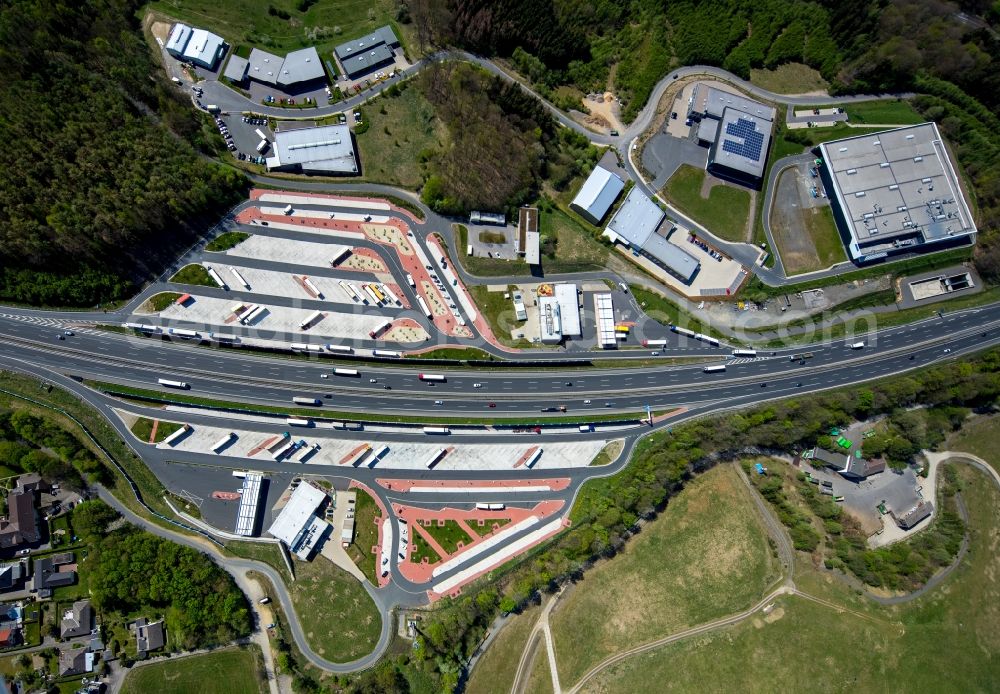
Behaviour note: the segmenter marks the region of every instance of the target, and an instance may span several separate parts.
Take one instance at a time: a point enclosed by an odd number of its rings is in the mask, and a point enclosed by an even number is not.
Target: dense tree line
[[[86,481],[99,482],[108,480],[108,469],[75,437],[54,420],[36,416],[27,411],[0,409],[0,464],[16,472],[37,472],[50,483],[59,482],[68,488],[82,489]]]
[[[501,611],[511,611],[536,598],[540,591],[552,590],[558,581],[578,577],[595,558],[614,555],[637,529],[639,518],[652,519],[692,476],[722,461],[741,458],[749,451],[790,451],[812,444],[832,426],[889,414],[904,428],[903,412],[916,406],[929,409],[918,427],[928,441],[940,440],[943,433],[957,427],[961,408],[997,405],[1000,397],[1000,350],[992,350],[973,361],[936,366],[917,375],[896,378],[866,386],[769,404],[744,412],[695,421],[643,439],[625,470],[611,478],[585,484],[571,514],[573,527],[475,590],[445,602],[420,624],[417,646],[411,653],[383,663],[384,668],[395,668],[405,676],[406,685],[382,671],[383,682],[393,681],[393,691],[453,691],[460,681],[462,669],[481,640],[490,621]],[[905,589],[921,584],[936,567],[947,563],[956,550],[964,528],[947,502],[935,531],[900,546],[870,552],[858,542],[849,521],[822,507],[822,527],[831,547],[828,564],[851,571],[870,584]],[[798,550],[813,551],[822,540],[807,514],[791,507],[792,537]],[[351,691],[373,691],[372,675],[354,681]]]
[[[99,610],[132,615],[141,610],[163,612],[172,643],[178,648],[185,650],[229,643],[234,639],[250,635],[251,618],[246,599],[231,577],[202,553],[160,538],[127,524],[109,532],[109,528],[119,516],[101,501],[90,501],[78,506],[73,515],[74,529],[88,542],[89,552],[87,557],[91,598]]]
[[[11,0],[0,9],[0,120],[3,126],[9,173],[0,178],[0,299],[31,303],[85,305],[120,298],[164,261],[199,226],[236,201],[244,182],[241,175],[200,158],[192,143],[210,151],[218,139],[179,93],[158,76],[135,17],[139,0],[94,0],[64,4],[53,0]]]
[[[474,209],[513,211],[516,207],[537,198],[544,181],[559,191],[597,160],[598,152],[583,136],[569,129],[557,127],[553,117],[539,101],[518,86],[466,63],[445,63],[426,68],[418,78],[418,85],[449,130],[449,140],[445,150],[427,154],[430,174],[422,190],[423,201],[441,213],[462,214]]]

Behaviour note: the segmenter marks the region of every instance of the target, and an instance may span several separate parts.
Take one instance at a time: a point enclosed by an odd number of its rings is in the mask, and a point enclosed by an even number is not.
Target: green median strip
[[[168,393],[97,381],[83,380],[85,385],[109,395],[137,401],[141,404],[155,403],[185,405],[208,409],[254,414],[280,415],[326,421],[371,422],[423,425],[430,424],[511,426],[516,427],[612,422],[633,423],[645,418],[645,412],[612,413],[555,417],[514,418],[492,417],[471,417],[387,415],[368,413],[325,409],[321,406],[312,408],[274,406],[226,401],[177,393]],[[665,414],[668,410],[656,410],[654,416]]]

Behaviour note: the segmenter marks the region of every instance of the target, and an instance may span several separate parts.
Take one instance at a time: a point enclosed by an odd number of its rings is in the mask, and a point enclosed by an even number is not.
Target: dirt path
[[[520,694],[524,691],[534,665],[539,640],[544,640],[552,681],[554,694],[562,694],[561,686],[557,669],[557,662],[549,622],[549,616],[563,593],[563,589],[556,593],[549,599],[527,639],[525,648],[522,652],[511,690],[512,694]]]

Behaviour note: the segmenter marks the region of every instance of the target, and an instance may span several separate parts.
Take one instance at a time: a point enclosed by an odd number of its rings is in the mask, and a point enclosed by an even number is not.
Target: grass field
[[[504,292],[490,292],[486,285],[468,285],[468,289],[478,308],[489,324],[494,335],[502,344],[515,347],[531,347],[532,343],[527,339],[511,339],[511,332],[513,328],[523,326],[521,322],[517,321],[512,301],[504,298]]]
[[[292,578],[281,555],[281,551],[276,544],[255,542],[237,541],[230,541],[225,544],[226,553],[236,556],[263,562],[275,569],[281,576],[286,585],[291,583]]]
[[[155,312],[159,312],[164,310],[179,299],[181,294],[170,292],[162,292],[155,295],[145,302],[143,309]]]
[[[570,590],[554,611],[551,620],[561,682],[568,688],[604,657],[665,635],[743,609],[759,598],[777,576],[777,565],[753,507],[749,493],[731,465],[721,465],[694,479],[668,506],[664,513],[625,546],[623,553],[587,572],[585,579]]]
[[[322,656],[335,662],[346,662],[370,653],[377,642],[381,626],[380,617],[376,606],[359,581],[320,555],[308,562],[294,560],[296,580],[288,586],[295,609],[311,647]]]
[[[194,264],[190,264],[178,271],[174,276],[170,278],[171,282],[190,285],[215,287],[218,286],[210,276],[207,271],[202,265]]]
[[[799,94],[826,90],[829,84],[818,71],[806,65],[799,63],[788,63],[772,69],[750,69],[750,82],[760,87],[781,94]]]
[[[478,238],[481,243],[492,244],[503,244],[506,240],[506,236],[502,233],[486,231],[480,231],[478,237]]]
[[[120,694],[229,694],[237,692],[244,694],[267,691],[260,675],[262,667],[259,656],[250,650],[239,648],[220,650],[215,652],[173,659],[143,666],[127,673]]]
[[[422,525],[423,529],[441,546],[441,548],[450,554],[454,554],[458,549],[458,543],[461,542],[466,546],[470,544],[473,540],[459,525],[455,520],[446,520],[443,526],[434,521],[427,525]]]
[[[750,212],[751,195],[748,191],[731,186],[719,184],[712,187],[706,200],[701,193],[706,175],[705,171],[684,163],[671,177],[661,191],[667,199],[713,234],[728,241],[741,242],[746,240],[746,227]]]
[[[527,638],[538,617],[541,608],[533,605],[520,614],[512,616],[477,663],[471,674],[466,690],[470,694],[508,694],[511,689],[518,661],[525,646]]]
[[[392,0],[318,0],[305,13],[297,10],[298,0],[271,0],[267,3],[242,3],[237,0],[157,0],[149,4],[148,8],[220,34],[232,44],[247,44],[280,53],[315,45],[322,59],[328,59],[334,47],[344,41],[362,36],[389,22],[404,44],[410,35],[410,27],[406,27],[401,37],[400,28],[394,21],[398,4]],[[287,12],[288,20],[276,13]],[[269,14],[270,7],[275,8],[276,14]]]
[[[622,452],[624,445],[624,440],[619,439],[610,442],[606,444],[590,464],[590,466],[599,466],[608,464],[614,461]]]
[[[1000,530],[995,509],[1000,507],[1000,494],[982,472],[959,465],[964,497],[970,516],[970,551],[963,563],[945,583],[913,603],[884,608],[855,595],[827,574],[820,574],[803,561],[797,564],[796,582],[801,589],[852,610],[844,613],[797,596],[781,598],[770,616],[760,615],[731,628],[706,634],[625,661],[605,671],[582,690],[587,692],[686,691],[919,691],[982,692],[994,690],[1000,678],[1000,634],[995,627],[1000,621],[1000,589],[995,578],[1000,570]]]
[[[607,263],[610,251],[596,239],[591,227],[585,226],[554,202],[547,200],[539,201],[539,229],[541,240],[542,265],[547,273],[564,273],[603,269]],[[568,189],[575,189],[572,184]]]
[[[525,691],[534,694],[553,694],[553,687],[550,662],[545,644],[544,639],[540,637],[536,649],[533,663],[525,687]]]
[[[780,174],[777,183],[776,199],[771,210],[771,230],[785,269],[788,276],[820,270],[847,259],[843,243],[836,226],[831,208],[827,206],[808,208],[798,204],[800,183],[796,167],[791,167]],[[795,206],[789,205],[789,201],[795,201]]]
[[[900,99],[892,101],[872,101],[847,104],[844,109],[848,116],[851,123],[860,124],[887,125],[903,125],[924,123],[926,119],[917,112],[908,101]]]
[[[446,129],[418,88],[409,83],[403,83],[401,93],[394,97],[382,96],[362,109],[365,118],[371,120],[371,125],[366,131],[356,136],[362,174],[365,179],[416,189],[423,183],[424,175],[421,160],[423,154],[443,147],[447,134]]]
[[[423,539],[424,538],[415,531],[411,535],[410,542],[413,549],[409,560],[414,563],[421,563],[423,559],[427,559],[427,564],[434,564],[442,560],[441,556]]]
[[[146,418],[139,418],[131,428],[132,433],[141,441],[149,443],[152,432],[153,420]],[[152,442],[159,443],[176,431],[181,428],[181,425],[173,422],[160,421],[157,427],[156,435]]]
[[[226,251],[236,246],[248,238],[250,234],[242,232],[225,232],[214,239],[206,245],[205,250],[208,251],[219,252]]]
[[[960,430],[949,438],[945,450],[966,452],[979,457],[988,462],[1000,472],[1000,451],[998,451],[998,442],[1000,442],[1000,415],[990,415],[988,416],[977,416],[965,423]]]
[[[355,522],[354,538],[347,550],[350,557],[374,585],[377,585],[376,558],[370,549],[378,543],[378,526],[374,523],[377,517],[381,523],[381,510],[369,494],[361,489],[356,489]]]

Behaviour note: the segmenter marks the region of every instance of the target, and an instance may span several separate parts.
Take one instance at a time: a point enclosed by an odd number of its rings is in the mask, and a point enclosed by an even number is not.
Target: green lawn
[[[416,189],[422,185],[424,178],[424,167],[421,160],[434,151],[443,148],[447,135],[446,128],[420,90],[410,82],[402,82],[400,94],[393,97],[385,95],[368,104],[362,109],[366,120],[372,121],[367,131],[356,135],[362,173],[365,179]]]
[[[169,281],[176,283],[201,286],[218,287],[217,283],[211,278],[207,270],[202,265],[196,264],[190,264],[178,271]]]
[[[354,538],[347,550],[350,557],[374,585],[378,585],[377,574],[376,557],[371,551],[374,546],[378,544],[378,527],[375,522],[376,518],[382,521],[381,510],[369,494],[361,489],[356,489],[355,522]]]
[[[435,349],[431,351],[418,354],[407,354],[406,358],[425,359],[458,360],[485,360],[489,361],[497,358],[483,350],[475,347],[457,348],[453,348],[444,347]]]
[[[499,291],[489,291],[486,285],[469,285],[467,288],[475,302],[477,307],[489,324],[495,337],[504,345],[523,348],[533,346],[526,334],[526,339],[511,339],[511,330],[516,327],[523,330],[524,322],[517,321],[512,300],[504,298],[504,293]]]
[[[562,201],[556,202],[546,198],[536,203],[539,208],[539,227],[542,262],[545,271],[551,273],[566,273],[603,269],[608,261],[610,253],[609,248],[598,241],[596,228],[579,220],[579,218],[567,212]],[[571,184],[566,190],[575,190],[575,184]]]
[[[120,694],[236,694],[262,693],[268,691],[261,676],[262,665],[256,653],[246,649],[236,648],[163,661],[137,668],[127,673]]]
[[[743,609],[759,599],[777,577],[778,567],[747,491],[732,465],[720,465],[693,480],[679,495],[673,498],[664,512],[626,545],[622,553],[588,571],[586,579],[570,589],[552,615],[551,622],[561,682],[568,688],[604,657],[679,630]]]
[[[219,252],[226,251],[236,246],[251,236],[250,234],[242,232],[225,232],[214,239],[206,245],[205,250],[208,251]]]
[[[494,531],[495,526],[501,528],[505,525],[509,524],[511,520],[504,518],[499,518],[495,519],[486,519],[481,527],[477,521],[468,521],[469,527],[481,537],[484,537]]]
[[[506,237],[503,233],[486,231],[480,231],[478,237],[478,238],[481,243],[492,244],[501,244],[506,241]]]
[[[143,308],[148,309],[154,312],[159,312],[164,310],[174,303],[180,298],[181,294],[172,292],[162,292],[153,296],[144,304]]]
[[[741,242],[746,240],[746,227],[750,212],[751,194],[746,190],[728,185],[718,184],[712,187],[707,199],[702,197],[701,192],[706,175],[704,170],[685,164],[670,178],[662,190],[663,195],[686,214],[713,234],[728,241]]]
[[[828,88],[829,84],[818,71],[806,65],[799,63],[787,63],[772,69],[750,69],[750,80],[753,84],[773,92],[781,94],[798,94],[816,91],[824,91]]]
[[[509,694],[513,683],[516,667],[526,643],[527,638],[538,617],[541,607],[533,606],[519,614],[511,616],[472,671],[466,690],[470,694]]]
[[[439,525],[437,521],[431,521],[430,524],[422,524],[422,528],[449,554],[454,554],[458,549],[458,543],[461,542],[466,546],[473,541],[455,520],[446,520],[443,525]]]
[[[970,514],[971,549],[961,567],[941,586],[914,602],[884,609],[851,593],[828,574],[815,572],[806,561],[797,564],[796,582],[800,588],[853,610],[845,613],[797,596],[781,598],[770,616],[758,615],[734,627],[706,634],[629,659],[601,673],[585,690],[606,692],[671,691],[683,692],[704,691],[789,692],[800,691],[992,692],[1000,678],[1000,631],[1000,590],[995,577],[1000,570],[996,508],[1000,507],[1000,494],[983,473],[959,465],[964,488],[962,493]]]
[[[434,564],[441,561],[441,556],[423,539],[424,538],[415,531],[411,533],[410,542],[412,546],[412,552],[409,560],[414,563],[421,563],[423,559],[427,558],[427,563]]]
[[[926,122],[925,118],[918,113],[908,101],[900,99],[894,100],[874,101],[851,103],[844,107],[851,123],[858,124],[891,125],[906,125]]]
[[[131,427],[132,433],[141,441],[145,443],[149,443],[153,427],[153,420],[146,418],[139,418]],[[171,434],[180,429],[182,425],[176,423],[163,421],[161,420],[158,425],[156,435],[153,443],[158,443],[162,441]]]
[[[351,661],[371,652],[377,642],[381,627],[380,615],[376,606],[359,581],[324,557],[318,555],[308,562],[293,560],[297,579],[288,586],[296,612],[311,646],[320,655],[335,662]]]
[[[624,443],[620,438],[619,440],[612,441],[605,445],[595,458],[591,461],[590,466],[599,466],[609,464],[621,454]]]
[[[394,22],[398,4],[392,0],[318,0],[305,12],[298,11],[299,0],[270,0],[266,3],[243,3],[238,0],[157,0],[148,4],[148,8],[220,34],[232,44],[246,44],[259,47],[279,54],[304,47],[315,46],[323,59],[331,59],[331,52],[335,46],[347,40],[360,37],[389,22],[404,44],[412,33],[411,25],[402,27],[405,31],[400,37],[400,26]],[[288,19],[268,11],[272,7],[278,12],[287,13]]]

